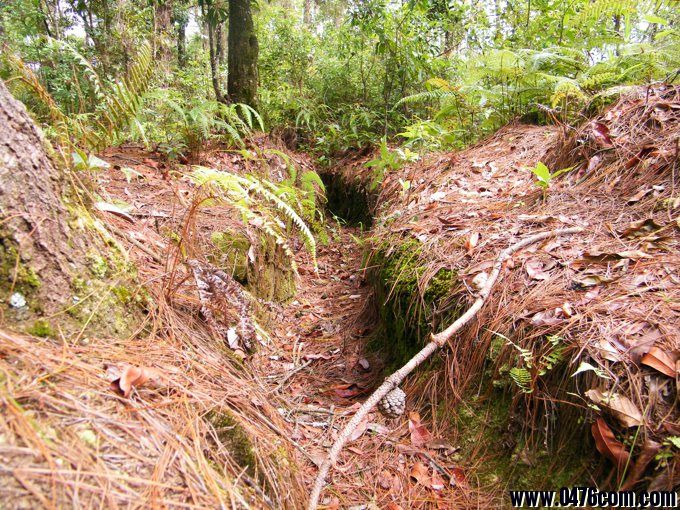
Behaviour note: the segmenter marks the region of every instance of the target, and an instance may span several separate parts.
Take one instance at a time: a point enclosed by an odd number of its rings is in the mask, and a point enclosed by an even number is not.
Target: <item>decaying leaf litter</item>
[[[640,89],[573,133],[558,127],[511,125],[467,151],[429,156],[423,161],[388,174],[375,198],[375,224],[367,241],[376,251],[411,239],[420,244],[418,286],[423,294],[441,267],[456,272],[450,293],[429,319],[441,330],[453,305],[467,307],[474,298],[475,279],[490,268],[496,254],[523,236],[558,227],[585,227],[584,234],[550,240],[516,254],[507,264],[502,281],[475,322],[446,347],[426,376],[407,380],[408,416],[388,421],[376,411],[359,427],[332,474],[321,504],[335,508],[373,503],[386,508],[496,506],[503,500],[503,481],[476,480],[476,469],[496,449],[481,447],[476,458],[459,458],[455,426],[448,417],[479,384],[478,374],[491,367],[491,377],[500,381],[504,365],[524,370],[509,382],[522,427],[537,442],[573,432],[551,426],[552,401],[575,409],[593,425],[584,427],[602,456],[600,471],[618,469],[613,476],[631,487],[643,476],[657,445],[678,434],[677,359],[679,345],[677,191],[678,89]],[[197,189],[181,172],[132,147],[101,156],[113,165],[102,178],[101,202],[132,204],[124,215],[104,205],[98,215],[112,227],[113,238],[138,265],[140,286],[135,292],[149,292],[150,314],[136,336],[123,340],[80,338],[71,345],[2,333],[2,397],[10,413],[2,417],[1,431],[10,447],[3,448],[3,481],[19,507],[58,506],[65,501],[120,507],[139,506],[300,508],[318,468],[339,429],[385,374],[381,355],[364,349],[377,323],[368,269],[363,271],[357,231],[336,229],[328,246],[320,247],[318,275],[307,256],[299,255],[298,295],[286,306],[257,299],[256,350],[230,349],[228,338],[205,321],[194,276],[182,260],[193,258],[207,271],[214,265],[207,257],[212,232],[245,228],[233,212],[224,207],[196,208]],[[553,170],[575,166],[544,190],[537,187],[530,169],[540,161]],[[677,479],[678,455],[650,474],[650,487],[666,488]],[[369,183],[370,173],[360,162],[339,168],[336,176],[351,185]],[[216,296],[214,320],[229,330],[240,319],[233,306]],[[241,171],[250,163],[232,153],[213,153],[210,164]],[[558,347],[565,353],[559,374],[546,362]],[[639,431],[634,445],[621,443],[628,429]],[[298,165],[310,165],[309,160],[294,154]],[[398,179],[412,183],[406,192]]]

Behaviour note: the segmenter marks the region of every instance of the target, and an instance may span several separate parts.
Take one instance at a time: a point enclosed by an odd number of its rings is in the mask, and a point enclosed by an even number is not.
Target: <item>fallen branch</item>
[[[329,470],[336,462],[342,449],[349,439],[356,428],[371,410],[377,405],[379,401],[400,384],[411,372],[451,339],[455,333],[472,320],[486,302],[494,285],[498,279],[504,263],[516,252],[527,246],[554,236],[573,234],[584,230],[580,227],[574,227],[539,233],[510,246],[501,252],[494,263],[491,272],[481,284],[476,300],[468,310],[446,329],[437,334],[432,334],[430,342],[401,368],[385,379],[382,385],[373,392],[339,434],[329,453],[327,458],[321,466],[310,495],[308,510],[316,510]]]

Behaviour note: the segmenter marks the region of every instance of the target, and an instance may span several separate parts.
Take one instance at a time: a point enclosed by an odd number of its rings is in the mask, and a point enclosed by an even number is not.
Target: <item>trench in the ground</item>
[[[476,464],[475,473],[481,487],[501,484],[514,489],[554,488],[593,481],[588,473],[593,463],[593,450],[582,416],[570,406],[564,406],[546,415],[546,428],[554,432],[557,440],[551,445],[547,436],[541,442],[532,439],[538,432],[525,424],[525,414],[535,412],[533,400],[508,392],[508,387],[497,385],[497,368],[490,348],[484,368],[471,386],[474,390],[464,390],[461,401],[436,401],[436,420],[447,420],[451,430],[456,431],[458,453],[455,458],[464,463],[483,452],[484,462]],[[396,238],[381,242],[373,237],[364,257],[367,278],[373,290],[372,315],[380,319],[366,347],[376,351],[385,362],[385,376],[404,364],[420,349],[432,329],[451,322],[463,311],[462,304],[451,301],[451,290],[457,278],[457,272],[444,268],[431,275],[423,293],[421,278],[426,271],[419,258],[419,241]],[[377,199],[358,181],[350,182],[339,172],[321,174],[326,188],[328,212],[351,225],[359,225],[368,228],[374,223],[373,213]],[[437,358],[419,369],[418,378],[425,381],[436,371],[444,371],[442,357]],[[553,377],[558,380],[567,376],[556,372]],[[480,442],[484,443],[485,449],[480,449]],[[569,425],[579,423],[578,428]]]

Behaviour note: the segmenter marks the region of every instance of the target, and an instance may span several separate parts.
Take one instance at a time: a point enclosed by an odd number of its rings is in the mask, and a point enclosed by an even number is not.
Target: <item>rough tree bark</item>
[[[66,181],[47,155],[41,134],[29,116],[23,104],[13,98],[4,84],[0,79],[0,165],[0,288],[5,299],[10,293],[19,292],[25,295],[31,308],[40,307],[44,313],[56,312],[71,296],[71,280],[82,268],[82,261],[88,245],[82,233],[73,231],[68,222],[70,215],[61,198],[69,191]]]
[[[173,36],[172,17],[172,1],[156,1],[154,4],[154,15],[156,23],[156,42],[157,40],[156,56],[163,69],[168,72],[172,58],[172,40]]]
[[[178,66],[180,69],[184,69],[186,65],[187,60],[186,45],[186,28],[188,24],[188,20],[183,19],[178,22],[177,27],[177,54]]]
[[[228,52],[228,93],[231,101],[255,106],[256,100],[258,79],[257,64],[259,49],[254,27],[252,16],[250,0],[229,0],[229,9]]]

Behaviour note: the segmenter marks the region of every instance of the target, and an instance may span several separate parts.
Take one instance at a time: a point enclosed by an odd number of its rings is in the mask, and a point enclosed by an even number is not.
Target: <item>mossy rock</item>
[[[247,279],[249,292],[265,300],[285,303],[294,298],[296,293],[296,276],[289,259],[282,247],[276,244],[274,240],[265,237],[261,240],[255,263],[248,265],[248,275]]]
[[[214,232],[211,236],[211,240],[213,248],[210,258],[212,263],[234,277],[238,282],[246,284],[248,275],[248,252],[251,246],[251,243],[248,237],[242,234],[234,232]]]

